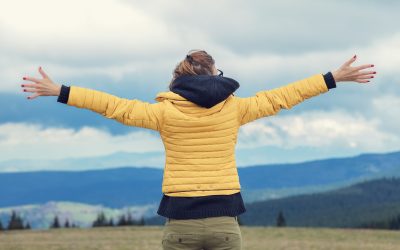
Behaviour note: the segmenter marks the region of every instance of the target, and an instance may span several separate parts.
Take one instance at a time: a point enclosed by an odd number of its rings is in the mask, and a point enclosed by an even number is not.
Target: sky
[[[103,91],[121,97],[154,103],[156,94],[167,90],[173,68],[192,49],[204,49],[214,57],[217,67],[223,70],[225,76],[236,79],[241,85],[234,95],[243,97],[252,96],[258,91],[276,88],[310,76],[335,70],[355,54],[359,57],[352,66],[372,63],[377,73],[370,83],[338,82],[337,87],[325,93],[306,100],[289,110],[282,110],[276,115],[260,119],[240,127],[236,155],[238,168],[262,164],[300,162],[318,159],[346,157],[367,153],[382,153],[400,150],[400,50],[399,1],[293,1],[237,1],[186,1],[68,0],[16,0],[10,1],[0,0],[0,106],[0,172],[32,171],[48,169],[57,170],[73,170],[107,168],[122,166],[138,166],[162,168],[165,160],[163,144],[157,131],[127,126],[93,112],[58,103],[56,96],[25,99],[33,93],[23,93],[21,86],[23,76],[41,77],[37,69],[40,65],[55,83],[69,86],[74,85]]]

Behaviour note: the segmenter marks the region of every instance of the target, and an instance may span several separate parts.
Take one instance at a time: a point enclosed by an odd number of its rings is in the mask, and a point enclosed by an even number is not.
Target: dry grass
[[[37,250],[129,250],[151,250],[161,249],[162,227],[156,226],[148,226],[144,227],[125,227],[82,229],[33,230],[21,231],[6,231],[0,233],[0,250],[20,250],[24,249]],[[277,250],[281,249],[290,250],[334,250],[354,249],[371,250],[391,250],[400,249],[400,231],[378,230],[340,229],[316,228],[299,228],[251,227],[241,226],[243,241],[243,249],[248,250],[270,249]]]

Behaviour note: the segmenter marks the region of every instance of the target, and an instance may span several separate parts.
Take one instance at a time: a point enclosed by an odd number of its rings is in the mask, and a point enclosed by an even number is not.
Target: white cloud
[[[400,58],[391,55],[399,54],[400,34],[397,30],[372,37],[361,44],[350,43],[345,47],[322,49],[318,47],[304,51],[299,49],[294,53],[282,53],[264,49],[272,44],[257,46],[259,52],[246,54],[229,46],[244,36],[259,39],[261,27],[274,38],[275,43],[282,47],[278,40],[292,39],[287,37],[289,31],[277,29],[275,23],[283,17],[274,13],[267,17],[261,14],[261,10],[277,10],[286,9],[285,4],[256,2],[254,6],[249,6],[240,1],[233,5],[230,1],[218,2],[201,2],[190,6],[180,1],[153,1],[149,4],[138,1],[96,1],[92,0],[82,1],[75,0],[65,1],[37,0],[39,1],[15,0],[3,4],[0,13],[1,54],[0,67],[0,92],[20,92],[19,83],[23,75],[38,75],[37,66],[42,65],[52,77],[59,81],[79,77],[107,76],[117,82],[127,75],[147,72],[149,80],[156,75],[170,73],[185,51],[192,48],[206,48],[217,60],[217,64],[226,70],[227,74],[239,77],[246,82],[254,82],[251,88],[262,88],[254,81],[261,82],[267,79],[276,82],[284,76],[291,78],[332,70],[337,67],[355,53],[359,53],[360,63],[375,63],[380,73],[396,75]],[[225,31],[233,24],[244,26],[235,30],[236,40],[215,39],[216,34],[233,33]],[[221,10],[225,10],[228,6],[232,14],[227,20],[221,20]],[[295,32],[310,31],[321,34],[303,23]],[[298,37],[304,43],[315,44],[315,37]],[[293,13],[293,20],[306,20],[310,18],[299,13]],[[342,8],[343,3],[332,2],[330,8]],[[373,13],[378,15],[391,15],[386,12]],[[323,20],[328,25],[336,20]],[[337,37],[326,30],[325,35]],[[354,4],[349,4],[348,8],[355,8]],[[360,28],[348,26],[349,30]],[[291,43],[286,49],[293,49]],[[201,16],[200,20],[192,16]],[[367,10],[376,11],[375,7]],[[314,6],[319,9],[324,6]],[[207,15],[203,17],[205,10]]]
[[[398,150],[400,145],[400,133],[393,134],[382,130],[382,121],[377,117],[368,119],[357,113],[348,113],[342,110],[334,111],[311,111],[295,114],[297,115],[281,115],[262,118],[252,123],[247,124],[242,127],[240,132],[238,148],[252,148],[262,146],[273,146],[290,149],[298,147],[333,148],[339,148],[342,150],[346,148],[352,149],[356,148],[360,151],[378,151],[383,152],[393,150]]]
[[[255,55],[240,55],[227,51],[220,57],[224,59],[223,66],[229,68],[229,72],[236,72],[237,76],[244,80],[251,79],[255,82],[259,82],[261,84],[251,83],[253,88],[261,89],[265,88],[265,82],[267,78],[271,83],[267,87],[277,87],[283,84],[280,79],[284,76],[290,78],[294,81],[299,77],[306,77],[312,74],[323,73],[335,70],[340,67],[343,63],[351,58],[354,54],[358,54],[358,59],[351,66],[357,66],[371,63],[376,66],[365,70],[370,71],[370,70],[379,72],[373,82],[377,82],[382,76],[386,77],[393,76],[397,77],[398,82],[383,82],[384,87],[389,84],[394,84],[396,89],[400,89],[400,79],[397,73],[400,62],[400,57],[392,55],[400,54],[400,31],[390,36],[386,37],[378,38],[366,46],[351,46],[347,49],[333,50],[317,50],[299,54],[292,54],[284,55],[259,53]]]
[[[254,149],[267,146],[276,151],[289,152],[294,155],[307,148],[315,148],[315,152],[308,150],[307,156],[296,155],[297,159],[309,159],[318,158],[317,152],[323,153],[325,158],[339,153],[350,152],[383,152],[399,150],[400,142],[400,134],[398,130],[400,123],[400,117],[398,109],[400,101],[395,95],[374,97],[368,117],[358,112],[350,112],[339,109],[328,111],[318,110],[288,114],[283,109],[278,115],[263,118],[243,126],[239,130],[237,150],[239,154],[249,149]],[[143,130],[120,135],[113,135],[101,129],[90,127],[83,127],[77,130],[69,128],[47,127],[38,124],[20,123],[9,123],[0,124],[0,150],[2,154],[0,165],[2,171],[16,171],[50,169],[62,169],[75,170],[83,168],[87,169],[126,166],[139,166],[162,167],[165,159],[163,145],[159,134],[152,131]],[[272,159],[289,161],[288,157],[280,159],[279,155],[266,157],[263,153],[252,155],[251,159],[245,158],[245,163],[238,157],[242,165],[252,165],[257,159],[257,163],[268,162]]]
[[[376,97],[371,100],[372,104],[372,108],[371,112],[382,121],[382,127],[384,127],[385,131],[390,131],[397,136],[400,136],[400,97],[393,95],[388,95],[380,96]]]
[[[91,127],[83,127],[78,130],[68,128],[44,127],[38,124],[18,123],[4,123],[0,125],[0,152],[2,152],[1,161],[16,159],[46,160],[55,159],[89,157],[102,156],[122,151],[139,153],[150,152],[162,152],[164,149],[160,136],[148,131],[141,131],[120,135],[113,135],[103,130]]]
[[[359,113],[349,113],[343,110],[325,111],[310,111],[287,115],[281,113],[275,116],[266,117],[240,127],[237,149],[252,148],[263,146],[273,146],[278,148],[291,149],[299,147],[356,148],[362,151],[385,151],[396,150],[400,145],[400,133],[396,130],[400,124],[398,110],[399,99],[393,96],[384,96],[373,100],[374,106],[373,113],[370,118],[366,117]],[[2,153],[2,161],[13,159],[60,159],[68,157],[91,157],[102,156],[122,151],[139,153],[152,152],[164,152],[163,144],[159,135],[146,130],[134,132],[122,135],[113,135],[100,129],[91,127],[83,127],[78,130],[68,128],[46,127],[37,124],[19,123],[5,123],[0,125],[0,149]],[[384,130],[388,125],[392,126],[393,130]],[[377,113],[381,115],[373,115]]]
[[[0,87],[1,92],[20,91],[18,82],[25,75],[40,76],[37,70],[37,66],[42,66],[54,80],[65,80],[80,76],[92,77],[97,76],[105,76],[117,81],[127,74],[145,70],[158,72],[164,69],[160,66],[164,65],[159,55],[168,54],[182,46],[182,42],[164,22],[138,8],[134,8],[120,1],[107,0],[103,1],[73,1],[63,1],[39,0],[35,2],[20,0],[3,3],[0,12],[0,30],[1,40],[0,52],[3,56],[0,60],[0,79],[3,84]]]
[[[26,0],[4,1],[0,10],[0,92],[22,94],[20,86],[22,75],[39,76],[36,66],[42,66],[55,82],[69,82],[79,79],[90,84],[99,84],[102,78],[111,79],[111,83],[120,82],[143,94],[149,93],[149,84],[131,84],[141,76],[141,82],[150,82],[167,75],[166,83],[175,64],[184,57],[186,51],[193,48],[203,48],[212,54],[225,74],[239,80],[241,87],[238,92],[253,94],[257,91],[282,86],[284,82],[335,69],[356,52],[360,57],[354,66],[373,62],[378,73],[373,86],[363,87],[340,86],[327,96],[323,105],[332,105],[326,100],[333,100],[336,111],[309,112],[296,115],[271,117],[248,125],[241,130],[239,147],[255,147],[259,145],[271,145],[283,148],[293,148],[302,146],[358,148],[362,150],[389,150],[400,144],[397,129],[400,125],[399,111],[400,79],[397,72],[400,60],[400,31],[393,25],[393,20],[398,20],[396,1],[384,4],[365,3],[361,12],[357,1],[332,1],[325,3],[282,1],[277,2],[255,1],[251,5],[244,1],[203,1],[192,3],[181,1],[129,1],[107,0],[102,1],[86,0],[56,1],[46,0],[30,1]],[[40,159],[68,157],[94,157],[122,150],[132,152],[157,150],[161,152],[163,148],[159,138],[149,133],[137,132],[118,137],[96,128],[85,127],[78,130],[62,128],[48,128],[25,123],[5,123],[0,126],[0,149],[2,153],[2,160],[24,158]],[[329,10],[334,12],[336,18],[326,17]],[[349,111],[340,111],[345,106]],[[358,13],[355,17],[349,13]]]
[[[138,8],[132,8],[123,2],[110,0],[98,1],[91,0],[83,1],[76,0],[62,1],[40,0],[35,2],[23,0],[16,0],[3,5],[0,18],[3,35],[2,45],[14,52],[21,54],[25,57],[48,58],[54,60],[58,58],[69,59],[73,56],[76,61],[82,60],[93,59],[100,55],[99,59],[105,58],[104,55],[111,56],[124,56],[120,59],[125,59],[127,55],[146,56],[157,55],[160,49],[171,48],[177,46],[177,39],[165,23]],[[163,48],[158,47],[162,39]],[[99,64],[107,64],[107,62],[99,62]]]

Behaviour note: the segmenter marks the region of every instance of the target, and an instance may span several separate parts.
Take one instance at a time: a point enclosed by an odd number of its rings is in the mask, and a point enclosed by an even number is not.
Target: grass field
[[[43,250],[129,250],[135,249],[139,250],[161,249],[162,226],[154,226],[136,227],[132,226],[130,227],[98,228],[82,229],[76,228],[66,229],[7,231],[0,232],[0,250],[18,250],[22,249]],[[400,231],[378,230],[344,229],[314,228],[300,228],[251,227],[241,226],[243,241],[243,250],[269,249],[277,250],[281,249],[290,250],[334,250],[354,249],[371,250],[394,250],[400,249]]]

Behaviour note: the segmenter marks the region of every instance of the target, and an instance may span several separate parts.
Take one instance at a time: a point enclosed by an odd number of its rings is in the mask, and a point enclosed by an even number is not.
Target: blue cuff
[[[68,101],[70,91],[70,87],[68,86],[62,85],[61,88],[60,94],[57,99],[57,102],[65,103],[65,105]]]
[[[328,89],[335,88],[336,88],[336,83],[334,78],[331,72],[327,72],[327,73],[323,75],[324,79]]]

